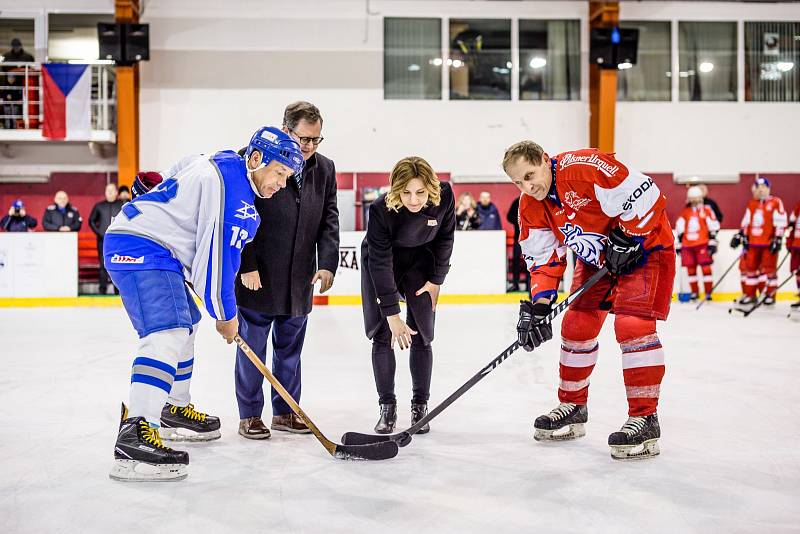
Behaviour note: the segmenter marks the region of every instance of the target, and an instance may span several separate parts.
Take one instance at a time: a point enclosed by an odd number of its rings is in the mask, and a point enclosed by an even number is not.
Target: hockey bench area
[[[792,423],[800,395],[793,381],[800,373],[796,350],[800,329],[785,317],[785,302],[745,318],[728,316],[726,304],[711,302],[695,313],[694,306],[674,304],[669,322],[658,324],[668,363],[659,406],[662,455],[650,461],[622,463],[611,460],[605,439],[626,420],[626,405],[619,350],[608,324],[600,336],[600,357],[592,377],[586,438],[566,443],[538,443],[533,440],[533,419],[555,406],[559,351],[557,339],[530,354],[520,351],[434,421],[430,434],[419,436],[395,458],[384,462],[337,462],[324,453],[312,436],[275,433],[267,442],[246,441],[235,433],[238,422],[233,381],[234,350],[217,337],[207,316],[201,323],[192,389],[195,404],[222,418],[222,439],[205,444],[183,445],[191,453],[190,477],[182,483],[118,485],[108,480],[120,398],[128,388],[130,356],[137,342],[121,308],[81,307],[0,309],[1,337],[25,341],[5,345],[0,390],[0,413],[7,430],[2,441],[3,475],[0,485],[0,508],[6,532],[136,532],[156,515],[158,530],[232,533],[262,529],[281,532],[445,532],[488,530],[495,532],[792,532],[797,528],[796,496],[800,481],[800,462],[795,449],[800,433]],[[363,336],[360,309],[354,306],[319,307],[311,314],[304,354],[302,406],[331,437],[350,431],[370,432],[377,416],[369,344]],[[513,339],[516,304],[443,306],[438,313],[431,405],[439,402]],[[398,353],[397,387],[400,429],[408,426],[410,383],[405,353]],[[138,513],[123,513],[134,502]]]

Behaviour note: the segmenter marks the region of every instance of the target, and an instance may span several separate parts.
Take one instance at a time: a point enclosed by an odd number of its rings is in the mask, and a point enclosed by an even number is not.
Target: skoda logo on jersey
[[[243,206],[236,211],[235,217],[241,219],[246,220],[248,219],[257,220],[258,215],[254,205],[251,205],[242,200]]]
[[[599,234],[588,232],[584,232],[580,226],[568,222],[559,229],[564,236],[564,244],[574,251],[585,261],[594,265],[599,265],[600,261],[600,255],[604,248],[604,244],[606,240],[606,236]]]

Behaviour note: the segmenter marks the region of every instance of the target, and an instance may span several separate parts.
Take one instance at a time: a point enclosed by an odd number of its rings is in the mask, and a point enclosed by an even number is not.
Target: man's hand
[[[630,273],[644,259],[644,253],[641,242],[627,235],[620,228],[614,228],[609,234],[605,250],[605,265],[611,274],[616,275],[622,275]]]
[[[314,275],[311,282],[312,285],[316,284],[317,281],[321,281],[320,293],[324,293],[329,290],[332,286],[334,279],[334,274],[330,271],[323,269],[319,269]]]
[[[13,206],[9,209],[8,215],[10,216],[14,216],[15,214],[15,210]]]
[[[772,238],[770,245],[769,250],[771,254],[777,254],[780,250],[782,246],[782,236],[777,235]]]
[[[257,270],[241,274],[241,279],[244,286],[248,289],[254,291],[258,290],[262,288],[259,272]]]
[[[438,301],[440,290],[440,285],[435,284],[428,281],[424,284],[425,285],[416,292],[416,296],[419,296],[423,293],[427,292],[430,296],[432,304],[432,310],[435,311]]]
[[[530,352],[543,343],[553,337],[551,322],[545,320],[551,309],[551,304],[540,299],[535,303],[528,301],[521,301],[520,305],[519,318],[517,326],[518,340],[519,345],[526,351]]]
[[[216,329],[219,334],[226,340],[228,344],[232,343],[234,338],[238,332],[238,317],[234,316],[231,320],[225,321],[216,320]]]
[[[19,212],[19,216],[21,217],[25,217],[26,216],[26,212],[25,208],[21,208]]]
[[[387,317],[388,324],[392,334],[391,341],[391,347],[393,350],[396,340],[401,350],[411,347],[411,335],[417,335],[417,332],[413,330],[401,319],[399,314]]]
[[[72,230],[67,226],[61,226],[58,231],[63,232],[68,232]]]

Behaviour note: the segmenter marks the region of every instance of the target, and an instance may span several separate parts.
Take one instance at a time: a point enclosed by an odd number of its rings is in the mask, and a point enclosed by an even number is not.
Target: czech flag
[[[43,109],[44,117],[42,130],[43,136],[50,139],[81,140],[89,140],[91,133],[91,69],[86,65],[52,63],[43,65],[42,69],[43,87]]]

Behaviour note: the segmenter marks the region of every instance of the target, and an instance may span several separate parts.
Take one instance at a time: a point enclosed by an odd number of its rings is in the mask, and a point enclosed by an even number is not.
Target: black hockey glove
[[[640,242],[633,238],[626,235],[620,228],[614,228],[609,234],[605,250],[605,265],[611,274],[616,275],[626,274],[632,271],[644,258],[644,251]]]
[[[716,237],[716,233],[710,233],[710,238],[708,244],[708,249],[709,253],[711,256],[715,255],[718,249],[718,243]]]
[[[781,248],[782,244],[782,236],[776,236],[772,238],[770,245],[769,250],[771,254],[775,254],[779,252]]]
[[[744,245],[745,248],[747,248],[747,239],[742,232],[739,232],[733,236],[730,243],[730,247],[734,249],[738,248],[740,245]]]
[[[680,254],[682,246],[682,239],[684,234],[679,234],[677,237],[677,242],[675,246],[675,250],[677,254]]]
[[[553,339],[552,324],[546,318],[551,311],[551,305],[544,303],[535,303],[528,301],[520,301],[519,321],[517,325],[518,341],[525,351],[530,352],[547,340]]]

